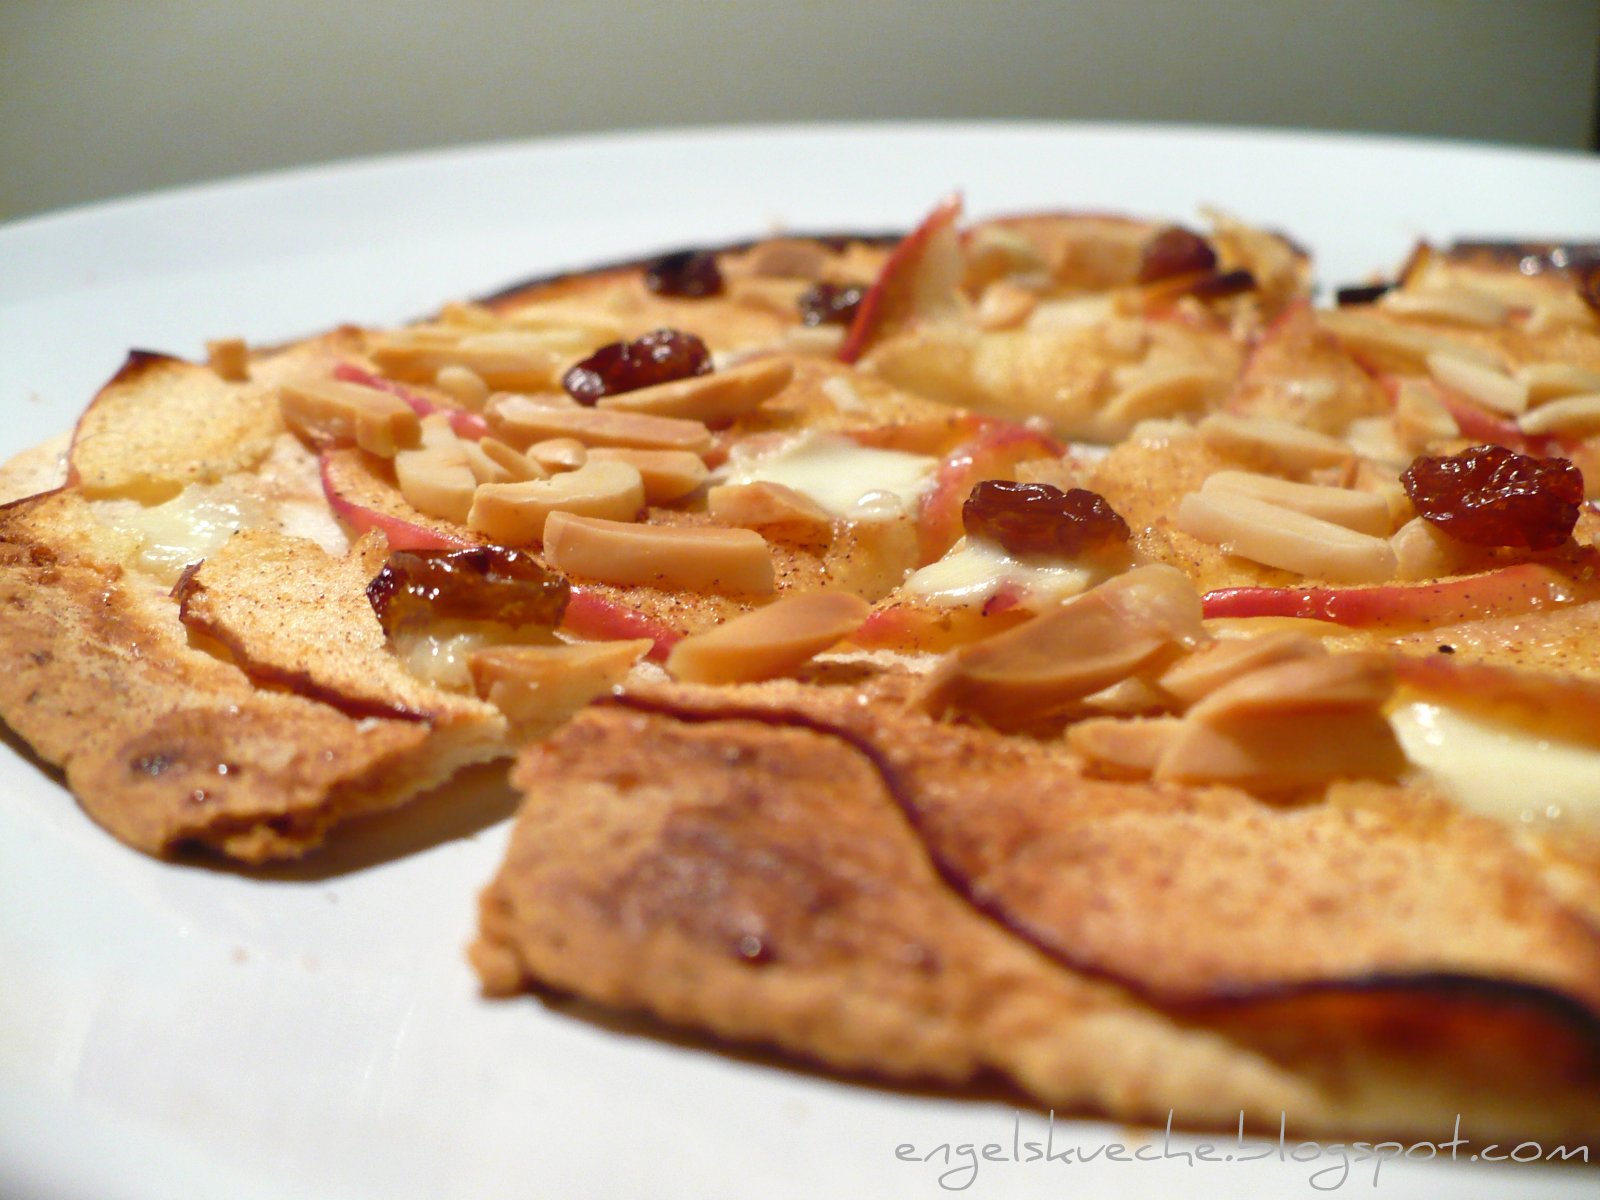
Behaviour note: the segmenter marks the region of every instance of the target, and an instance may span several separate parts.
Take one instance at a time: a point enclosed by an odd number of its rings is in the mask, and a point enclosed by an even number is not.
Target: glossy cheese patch
[[[863,497],[871,497],[873,502],[889,501],[903,510],[911,510],[931,485],[937,465],[935,458],[903,452],[865,447],[838,435],[808,433],[792,438],[768,453],[731,463],[727,482],[735,484],[766,482],[784,485],[804,494],[836,518],[850,517]]]
[[[165,583],[174,582],[185,566],[203,559],[217,550],[239,529],[261,524],[265,506],[254,498],[237,495],[221,488],[194,486],[161,504],[127,510],[119,514],[127,527],[140,536],[143,544],[134,565]]]
[[[1408,758],[1434,775],[1460,805],[1529,829],[1585,828],[1600,831],[1600,750],[1568,742],[1541,738],[1507,725],[1482,721],[1437,704],[1417,702],[1402,706],[1391,719]]]
[[[1014,558],[997,545],[981,539],[963,538],[939,560],[914,572],[907,580],[903,589],[918,600],[954,606],[981,604],[1009,584],[1025,595],[1028,607],[1040,607],[1080,593],[1099,580],[1102,574],[1083,566],[1068,564],[1035,564]]]

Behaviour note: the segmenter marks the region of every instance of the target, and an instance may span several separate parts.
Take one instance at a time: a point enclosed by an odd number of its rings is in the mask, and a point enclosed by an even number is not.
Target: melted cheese
[[[865,447],[839,435],[808,432],[788,440],[763,455],[731,462],[726,481],[735,484],[769,482],[787,486],[805,495],[837,519],[855,517],[857,502],[870,494],[879,505],[889,496],[901,510],[910,510],[933,483],[938,461],[932,457],[904,452]]]
[[[141,538],[141,548],[133,564],[167,585],[175,581],[185,566],[201,560],[217,550],[239,529],[262,523],[265,507],[259,500],[219,487],[191,486],[169,501],[157,505],[132,507],[118,514],[123,524]]]
[[[905,592],[918,600],[953,606],[976,606],[991,598],[1008,582],[1024,592],[1029,608],[1045,607],[1083,591],[1103,577],[1103,572],[1071,563],[1033,563],[1013,557],[996,544],[981,539],[963,538],[937,561],[914,572],[904,583]]]
[[[1430,772],[1462,806],[1530,830],[1585,829],[1600,831],[1600,749],[1537,736],[1505,724],[1479,720],[1452,708],[1416,701],[1398,708],[1391,721],[1409,759]]]

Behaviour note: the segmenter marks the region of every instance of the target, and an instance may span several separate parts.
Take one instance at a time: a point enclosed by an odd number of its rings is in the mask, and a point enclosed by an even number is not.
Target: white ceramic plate
[[[1376,1164],[1331,1151],[1312,1162],[1220,1142],[1234,1162],[1189,1161],[1198,1141],[1175,1138],[1164,1162],[1108,1162],[1105,1148],[1139,1138],[1112,1126],[1058,1121],[1053,1147],[1102,1151],[1094,1162],[977,1161],[1047,1137],[1046,1116],[996,1099],[915,1094],[844,1081],[657,1035],[571,1008],[480,1000],[464,957],[476,892],[498,863],[509,800],[490,778],[465,785],[442,813],[368,828],[299,868],[258,875],[157,863],[122,848],[89,824],[57,781],[11,740],[0,746],[0,1187],[9,1200],[188,1198],[705,1197],[1146,1196],[1308,1195],[1373,1189]],[[271,342],[343,321],[392,322],[538,272],[773,230],[908,228],[943,193],[963,189],[970,214],[1044,208],[1124,211],[1196,222],[1204,204],[1289,230],[1316,251],[1325,283],[1350,282],[1397,264],[1417,236],[1600,236],[1600,159],[1350,137],[1073,125],[909,125],[716,131],[553,141],[350,164],[164,194],[35,219],[0,231],[0,458],[64,429],[130,346],[198,356],[205,338],[234,334]],[[1433,1161],[1383,1164],[1374,1189],[1383,1196],[1592,1196],[1594,1172]],[[901,1145],[919,1158],[948,1144],[949,1164],[897,1160]]]

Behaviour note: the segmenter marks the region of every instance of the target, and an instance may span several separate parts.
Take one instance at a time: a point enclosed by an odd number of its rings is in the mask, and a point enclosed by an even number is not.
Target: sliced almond
[[[1067,730],[1067,740],[1072,749],[1095,765],[1101,772],[1129,778],[1148,777],[1171,745],[1179,730],[1180,722],[1175,716],[1123,719],[1108,717],[1091,718],[1074,724]]]
[[[1344,488],[1296,483],[1270,476],[1240,471],[1220,471],[1209,476],[1201,487],[1204,494],[1227,493],[1249,497],[1285,508],[1359,532],[1386,538],[1392,530],[1388,501],[1381,495]]]
[[[524,452],[526,458],[551,474],[580,468],[587,461],[588,449],[582,442],[570,437],[558,437],[534,443]]]
[[[830,514],[808,496],[786,485],[764,481],[744,484],[726,484],[713,487],[707,493],[708,511],[719,523],[758,530],[781,526],[787,535],[785,540],[806,541],[827,541],[834,528]]]
[[[456,454],[431,448],[400,451],[394,459],[396,478],[401,494],[408,504],[421,513],[462,524],[467,522],[479,482],[468,464],[465,453]]]
[[[206,342],[208,366],[221,378],[233,382],[246,382],[249,377],[249,355],[246,343],[241,338],[227,338]]]
[[[751,250],[748,259],[748,268],[752,274],[761,277],[812,280],[819,276],[827,260],[827,252],[821,244],[813,240],[782,238],[765,240]]]
[[[1020,286],[1006,279],[999,279],[985,288],[975,310],[975,319],[979,328],[990,331],[1017,328],[1024,324],[1037,306],[1039,299],[1037,292]]]
[[[450,364],[439,369],[435,377],[436,385],[452,397],[459,406],[470,411],[481,411],[490,393],[489,387],[477,373],[468,367],[458,364]]]
[[[1495,352],[1421,328],[1350,309],[1318,311],[1317,318],[1319,325],[1333,333],[1348,347],[1382,369],[1415,372],[1425,370],[1427,355],[1438,352],[1493,368],[1499,368],[1500,360]]]
[[[1515,416],[1527,410],[1529,393],[1527,384],[1511,377],[1498,369],[1451,354],[1437,352],[1426,355],[1426,363],[1431,376],[1441,384],[1496,412]]]
[[[331,379],[289,381],[280,388],[280,408],[287,425],[317,445],[351,442],[370,453],[391,459],[400,449],[416,446],[421,438],[421,419],[403,400],[378,389]]]
[[[492,329],[502,327],[502,322],[496,313],[487,306],[476,302],[456,300],[446,302],[441,308],[437,318],[440,323],[449,326],[471,329]]]
[[[1285,471],[1295,473],[1346,463],[1351,459],[1351,450],[1339,439],[1286,421],[1263,417],[1244,417],[1214,412],[1202,419],[1196,426],[1203,443],[1222,453],[1244,454],[1254,458],[1262,458]]]
[[[1038,722],[1135,673],[1204,640],[1199,600],[1191,582],[1176,568],[1159,565],[1138,568],[1062,603],[1057,609],[982,641],[953,651],[927,679],[916,703],[935,714],[953,711],[973,716],[999,729],[1016,729]]]
[[[869,603],[847,592],[823,591],[788,595],[768,605],[743,614],[707,632],[685,638],[674,647],[666,661],[667,672],[678,680],[711,684],[751,682],[789,675],[816,655],[852,634],[871,612]]]
[[[537,463],[497,439],[486,437],[474,442],[463,442],[467,463],[480,483],[509,483],[548,478],[550,473]]]
[[[688,419],[713,424],[724,424],[750,412],[778,394],[793,381],[794,365],[788,359],[768,357],[754,360],[726,369],[604,397],[597,401],[596,409]]]
[[[548,439],[571,438],[587,446],[625,446],[646,449],[681,450],[703,455],[714,446],[710,429],[698,421],[598,408],[540,406],[520,396],[503,395],[492,398],[487,412],[491,423],[508,443],[524,447]]]
[[[1437,442],[1460,437],[1459,425],[1432,386],[1420,380],[1408,379],[1401,382],[1397,391],[1395,413],[1395,433],[1408,448],[1420,451]]]
[[[1224,725],[1184,718],[1152,774],[1154,781],[1188,784],[1226,784],[1269,795],[1324,785],[1338,778],[1396,779],[1409,765],[1388,722],[1373,708],[1320,713],[1313,721],[1298,713],[1265,713]]]
[[[588,453],[588,461],[620,461],[632,465],[641,475],[647,503],[654,505],[669,505],[692,493],[704,483],[708,473],[704,461],[697,455],[684,451],[642,449],[618,447],[598,447]]]
[[[625,586],[642,586],[710,593],[764,595],[774,591],[777,579],[769,545],[760,535],[750,530],[695,526],[638,525],[556,511],[550,517],[544,531],[545,555],[553,567],[567,574]]]
[[[1438,578],[1456,573],[1461,569],[1465,556],[1462,544],[1419,515],[1408,521],[1389,539],[1396,558],[1396,579],[1406,581]]]
[[[1210,368],[1178,366],[1159,370],[1139,371],[1106,402],[1101,411],[1101,421],[1110,429],[1128,429],[1140,421],[1202,410],[1211,396],[1219,392],[1225,381]]]
[[[420,329],[376,336],[368,345],[368,354],[383,373],[397,379],[415,382],[435,382],[441,369],[453,365],[470,369],[491,389],[522,392],[558,387],[562,356],[532,335],[501,331],[469,332]]]
[[[1460,287],[1427,287],[1410,290],[1395,290],[1387,293],[1377,301],[1379,306],[1394,315],[1488,327],[1500,325],[1509,313],[1509,306],[1497,297],[1487,293]]]
[[[1568,396],[1545,403],[1518,418],[1518,426],[1523,432],[1536,435],[1553,434],[1574,437],[1587,437],[1600,431],[1600,393]]]
[[[1247,496],[1225,492],[1187,494],[1179,505],[1176,521],[1178,528],[1229,553],[1296,573],[1338,582],[1376,582],[1393,577],[1396,559],[1388,541]]]
[[[1159,686],[1187,707],[1236,679],[1267,666],[1326,654],[1326,650],[1316,638],[1297,631],[1279,630],[1257,636],[1221,638],[1199,649],[1177,663],[1159,678]]]
[[[816,326],[794,325],[787,328],[782,335],[782,346],[788,353],[814,357],[835,358],[844,341],[847,331],[843,325],[820,325]]]
[[[1566,396],[1589,393],[1600,393],[1600,370],[1567,363],[1540,362],[1526,365],[1515,372],[1515,377],[1527,386],[1530,406]]]
[[[1189,711],[1188,718],[1216,723],[1259,714],[1307,714],[1366,708],[1376,712],[1394,692],[1395,674],[1390,656],[1377,650],[1342,654],[1297,654],[1280,661],[1271,662],[1233,678],[1198,700]]]
[[[625,462],[590,462],[575,471],[559,473],[547,479],[501,484],[485,484],[478,487],[467,520],[469,528],[504,546],[522,546],[539,542],[545,535],[546,523],[553,513],[564,513],[632,522],[645,506],[644,489],[639,471]]]
[[[616,318],[603,312],[568,303],[547,302],[521,308],[507,314],[504,319],[509,325],[543,336],[554,333],[562,337],[575,336],[587,344],[596,346],[621,340],[625,328]]]
[[[653,641],[645,639],[571,644],[499,646],[474,652],[468,657],[468,668],[476,694],[504,712],[518,740],[540,737],[558,727],[585,705],[621,684],[635,664],[651,650]]]

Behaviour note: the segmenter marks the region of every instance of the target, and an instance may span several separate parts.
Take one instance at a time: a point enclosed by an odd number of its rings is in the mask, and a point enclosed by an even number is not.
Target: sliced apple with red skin
[[[344,363],[335,367],[333,374],[339,380],[373,388],[394,396],[406,403],[421,418],[437,412],[444,414],[448,419],[454,432],[460,437],[473,441],[480,440],[490,433],[488,423],[481,415],[457,408],[440,405],[399,383],[374,374],[352,364]]]
[[[1434,393],[1455,421],[1462,437],[1479,444],[1492,443],[1526,454],[1544,456],[1562,453],[1576,445],[1552,436],[1528,436],[1512,420],[1487,411],[1478,404],[1450,388],[1435,383]],[[1397,404],[1402,378],[1388,372],[1378,375],[1378,382],[1392,405]]]
[[[395,485],[382,476],[378,459],[352,447],[325,451],[319,460],[323,490],[336,518],[360,534],[374,530],[384,533],[392,550],[433,550],[456,549],[480,543],[468,530],[420,513],[405,502]]]
[[[1488,616],[1527,613],[1594,598],[1600,591],[1594,583],[1581,583],[1543,564],[1521,564],[1476,575],[1427,584],[1340,588],[1293,588],[1245,587],[1218,589],[1203,596],[1204,616],[1211,618],[1290,617],[1320,620],[1351,627],[1390,626],[1429,626]]]
[[[610,593],[583,584],[572,584],[561,629],[580,638],[605,641],[618,640],[651,639],[653,646],[646,656],[650,661],[663,662],[672,649],[685,635],[656,618],[627,604]]]
[[[914,322],[947,318],[960,312],[960,288],[965,267],[958,225],[964,208],[959,194],[944,200],[892,251],[859,306],[837,355],[841,362],[856,363],[876,341]]]
[[[1381,414],[1395,402],[1392,390],[1378,386],[1334,336],[1319,326],[1308,301],[1296,301],[1271,320],[1250,352],[1226,408],[1231,413],[1290,419],[1321,432],[1338,433],[1354,418]],[[1299,387],[1301,380],[1315,381],[1321,388]]]
[[[951,451],[939,464],[933,485],[921,498],[918,511],[919,541],[919,566],[938,560],[963,534],[962,509],[975,484],[988,479],[1015,479],[1015,467],[1022,462],[1045,457],[1060,458],[1066,448],[1055,439],[1021,425],[1000,421],[986,421],[975,438]]]
[[[849,644],[863,649],[939,653],[988,637],[1020,624],[1037,614],[1024,605],[1026,594],[1020,587],[1006,580],[984,603],[968,605],[946,605],[891,598],[880,603],[849,638]]]

